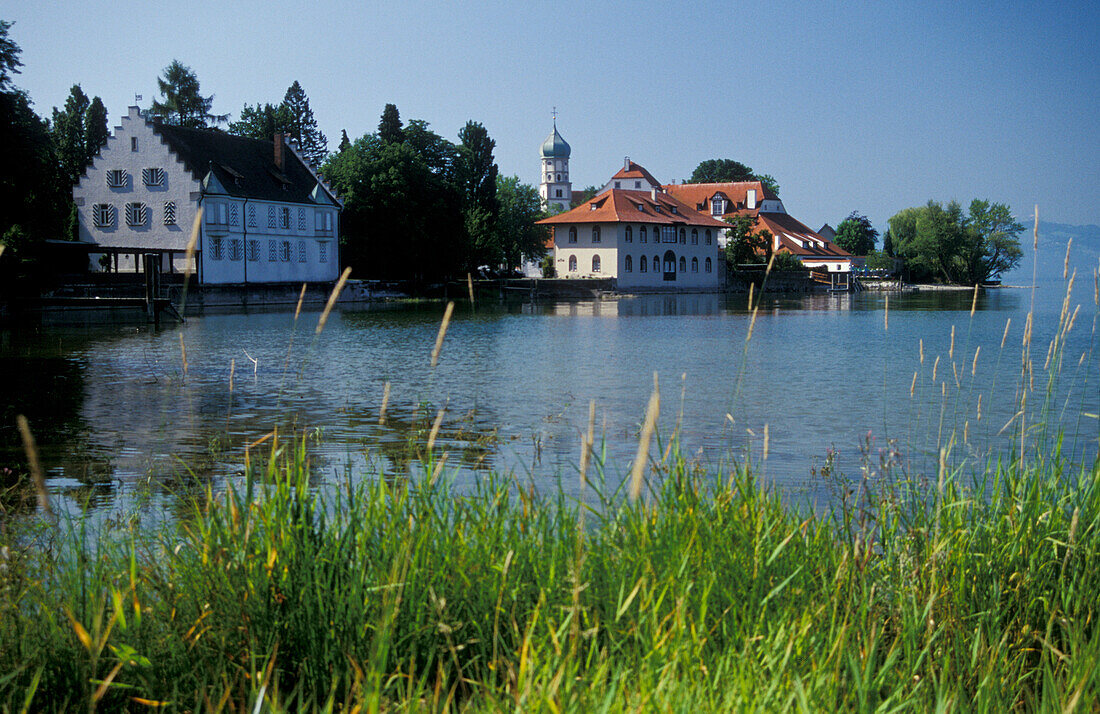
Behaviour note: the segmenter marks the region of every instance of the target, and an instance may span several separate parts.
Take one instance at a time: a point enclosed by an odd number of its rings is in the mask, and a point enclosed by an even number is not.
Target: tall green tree
[[[387,103],[384,108],[378,128],[378,138],[385,143],[399,143],[404,141],[404,134],[398,108],[393,103]]]
[[[869,218],[854,211],[838,225],[836,232],[835,243],[839,246],[853,255],[866,255],[874,250],[879,233],[873,226]]]
[[[62,111],[54,107],[51,124],[51,133],[61,169],[61,174],[69,184],[76,184],[85,169],[98,153],[108,135],[106,110],[100,98],[89,99],[78,84],[73,86]]]
[[[310,164],[318,167],[328,155],[328,139],[319,129],[307,96],[299,82],[295,80],[285,94],[282,105],[289,115],[289,133],[296,143],[299,151]]]
[[[193,70],[175,59],[163,70],[163,76],[157,79],[158,89],[164,101],[154,100],[148,111],[149,116],[168,124],[192,128],[202,128],[227,121],[228,115],[216,115],[211,113],[214,95],[205,97],[201,94],[199,80]]]
[[[21,73],[20,69],[23,65],[19,58],[22,49],[9,36],[9,31],[14,22],[0,20],[0,92],[7,92],[13,89],[12,83],[13,75]]]
[[[495,227],[502,256],[502,265],[508,268],[518,267],[525,261],[538,262],[546,255],[549,233],[546,228],[534,224],[548,215],[541,209],[541,201],[536,187],[521,182],[518,176],[498,177],[496,183],[499,212]]]
[[[350,147],[351,143],[346,131],[346,129],[341,129],[341,139],[338,146],[338,152],[341,152]]]
[[[766,229],[755,230],[756,221],[752,216],[737,214],[725,216],[724,221],[730,224],[725,250],[727,265],[734,266],[741,264],[765,262],[769,260],[772,252],[773,245],[772,234]]]
[[[997,277],[1017,266],[1022,258],[1019,236],[1026,228],[1015,220],[1009,207],[1004,204],[975,199],[971,203],[969,209],[969,229],[971,236],[970,249],[967,254],[967,269],[970,275],[970,282],[980,282]]]
[[[252,105],[245,104],[236,121],[230,122],[226,130],[232,134],[255,139],[270,140],[278,133],[289,133],[291,128],[291,117],[284,104],[275,105],[267,103]]]
[[[457,184],[464,197],[464,224],[470,245],[469,268],[485,265],[500,267],[505,261],[505,254],[496,225],[500,208],[497,196],[499,171],[493,156],[495,144],[481,123],[469,120],[459,133],[458,160],[456,175]]]

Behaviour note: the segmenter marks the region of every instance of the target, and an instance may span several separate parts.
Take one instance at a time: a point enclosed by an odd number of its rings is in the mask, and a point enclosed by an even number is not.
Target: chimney
[[[658,191],[657,187],[653,186],[655,187],[651,187],[651,199],[655,202],[657,201],[657,197]]]
[[[624,171],[629,171],[630,169],[630,161],[629,156],[625,156],[627,157],[624,157]]]
[[[274,163],[279,171],[285,171],[285,146],[286,136],[282,133],[276,133],[273,138],[274,140]]]
[[[746,204],[746,208],[751,210],[756,208],[757,200],[756,193],[756,189],[750,189],[747,191]]]

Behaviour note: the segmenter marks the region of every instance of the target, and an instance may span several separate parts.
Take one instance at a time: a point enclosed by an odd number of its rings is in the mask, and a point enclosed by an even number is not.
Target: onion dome
[[[556,123],[553,130],[541,146],[541,156],[544,158],[569,158],[571,149],[569,145],[562,137],[556,128]]]

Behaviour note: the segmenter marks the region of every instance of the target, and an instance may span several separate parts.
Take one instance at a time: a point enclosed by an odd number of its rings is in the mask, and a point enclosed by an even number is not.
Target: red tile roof
[[[612,180],[645,178],[652,186],[660,186],[660,182],[652,176],[650,172],[640,165],[632,161],[628,161],[628,166],[621,169],[613,175]]]
[[[541,225],[561,225],[587,223],[641,223],[701,226],[716,228],[728,228],[727,224],[698,211],[672,196],[658,192],[655,200],[650,192],[620,189],[611,189],[596,196],[578,207],[537,222]]]
[[[747,193],[751,188],[757,191],[757,207],[762,200],[779,200],[777,196],[760,181],[747,181],[743,182],[670,184],[663,187],[666,191],[699,210],[709,211],[709,201],[716,194],[721,194],[731,205],[727,207],[727,213],[736,208],[744,208],[747,200]]]
[[[785,250],[801,258],[848,259],[852,255],[834,243],[827,241],[817,233],[786,213],[759,213],[756,217],[756,229],[766,229],[779,239],[779,250]]]

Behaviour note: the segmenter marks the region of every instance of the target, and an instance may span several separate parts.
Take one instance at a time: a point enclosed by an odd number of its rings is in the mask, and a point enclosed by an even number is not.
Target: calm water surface
[[[835,449],[839,469],[855,476],[866,451],[877,464],[879,451],[893,439],[909,470],[924,470],[954,429],[962,442],[953,453],[976,463],[992,452],[1007,453],[1012,427],[998,434],[1017,410],[1023,333],[1032,293],[1005,289],[981,295],[971,318],[971,292],[890,295],[879,294],[764,297],[754,327],[743,296],[691,295],[630,297],[603,301],[457,306],[437,368],[428,366],[444,306],[438,304],[346,310],[335,313],[320,337],[313,336],[318,314],[267,313],[202,316],[177,327],[23,327],[0,331],[0,364],[3,374],[0,468],[20,468],[23,459],[13,415],[27,413],[42,450],[51,489],[63,501],[89,500],[94,507],[118,506],[138,493],[173,493],[239,473],[247,446],[272,431],[306,434],[321,478],[407,474],[440,409],[445,410],[437,448],[447,450],[459,486],[483,477],[490,469],[514,473],[526,483],[576,492],[580,437],[587,427],[590,400],[595,400],[597,441],[607,450],[606,479],[615,485],[627,474],[656,372],[661,395],[659,430],[664,444],[679,424],[683,453],[707,466],[749,457],[780,487],[817,498],[827,486],[810,474]],[[1065,352],[1059,385],[1038,429],[1064,427],[1072,436],[1066,448],[1078,462],[1095,457],[1098,427],[1099,381],[1092,285],[1070,298],[1080,309]],[[1047,384],[1043,363],[1062,305],[1063,285],[1036,292],[1033,407],[1040,408]],[[378,424],[385,383],[391,384],[387,423]]]

